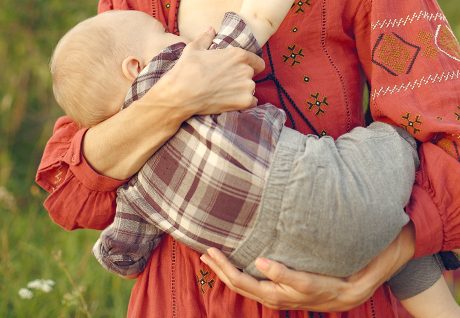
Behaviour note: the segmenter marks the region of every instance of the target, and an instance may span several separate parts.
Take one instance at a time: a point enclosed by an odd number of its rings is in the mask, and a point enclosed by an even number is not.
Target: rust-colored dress
[[[264,57],[267,67],[263,74],[258,76],[257,97],[261,103],[270,102],[283,108],[288,114],[288,125],[302,132],[336,137],[364,123],[362,100],[363,85],[366,80],[370,87],[370,105],[374,119],[403,127],[422,143],[419,148],[421,162],[410,202],[406,209],[416,227],[416,255],[420,256],[460,247],[460,188],[458,184],[460,173],[460,47],[437,3],[431,0],[300,0],[295,3],[278,31],[264,48]],[[277,311],[268,309],[229,290],[199,259],[200,254],[167,236],[155,251],[143,274],[138,277],[131,296],[128,317],[177,317],[181,318],[210,317],[323,317],[381,318],[396,317],[396,304],[387,287],[380,287],[370,300],[357,308],[343,314],[321,314],[304,311]],[[99,175],[92,169],[81,154],[81,144],[86,129],[81,130],[66,116],[57,121],[53,135],[47,145],[37,176],[37,182],[50,193],[45,205],[53,220],[66,229],[85,228],[103,229],[113,220],[115,190],[122,182]],[[169,31],[177,33],[177,14],[180,0],[100,0],[99,12],[116,9],[132,9],[144,11],[159,19]]]

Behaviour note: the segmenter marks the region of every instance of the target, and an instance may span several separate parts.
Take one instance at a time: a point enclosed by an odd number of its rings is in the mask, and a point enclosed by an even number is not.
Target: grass
[[[76,231],[69,234],[50,222],[49,218],[40,206],[37,199],[36,204],[30,205],[26,211],[0,209],[2,217],[0,232],[0,248],[1,254],[0,269],[0,317],[44,317],[125,317],[130,290],[133,281],[127,281],[109,274],[100,267],[90,253],[91,247],[99,234],[94,231]],[[54,289],[49,293],[34,291],[34,297],[29,300],[21,299],[18,295],[19,289],[27,286],[28,282],[39,278],[55,280]],[[90,315],[85,314],[85,306]]]
[[[34,185],[33,176],[45,141],[50,134],[56,113],[51,97],[46,63],[50,53],[50,43],[55,43],[61,31],[94,11],[95,1],[87,0],[64,5],[59,0],[18,2],[10,0],[5,0],[5,9],[0,10],[0,23],[10,23],[11,42],[0,41],[0,57],[4,62],[17,58],[16,62],[2,68],[3,74],[11,74],[0,89],[0,172],[0,318],[44,317],[125,317],[132,281],[123,280],[104,271],[89,252],[99,233],[92,231],[76,231],[69,234],[52,223],[42,207],[45,194]],[[37,278],[50,279],[55,282],[53,290],[48,293],[33,290],[34,297],[28,300],[19,298],[18,291]],[[460,4],[458,0],[441,0],[440,4],[445,10],[455,32],[460,35]],[[29,69],[40,64],[39,69],[26,73],[14,65]],[[38,89],[25,96],[21,90],[27,90]],[[13,22],[8,10],[16,10]],[[46,23],[60,23],[57,28]],[[57,17],[52,19],[43,19],[43,16]],[[3,24],[0,29],[7,30]]]

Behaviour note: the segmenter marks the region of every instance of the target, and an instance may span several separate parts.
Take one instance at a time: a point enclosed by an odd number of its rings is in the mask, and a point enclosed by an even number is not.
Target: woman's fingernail
[[[262,270],[268,270],[268,269],[270,265],[270,260],[265,258],[259,258],[257,259],[256,260],[256,264],[257,268],[258,268]]]
[[[207,261],[206,263],[207,259],[206,255],[202,255],[201,254],[200,259],[202,262],[207,264]]]

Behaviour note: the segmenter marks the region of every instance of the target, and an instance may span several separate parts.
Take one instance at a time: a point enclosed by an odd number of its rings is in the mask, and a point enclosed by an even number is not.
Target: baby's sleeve
[[[261,48],[249,27],[242,19],[240,16],[235,13],[231,12],[227,12],[225,15],[219,31],[216,35],[209,49],[222,49],[230,46],[234,47],[238,47],[246,50],[261,56],[262,52]]]
[[[161,238],[162,232],[146,219],[143,215],[143,211],[142,204],[146,204],[143,199],[136,200],[131,197],[127,198],[123,193],[119,193],[117,200],[117,207],[114,222],[104,230],[95,244],[93,248],[93,253],[100,264],[107,270],[123,277],[133,277],[139,275],[144,269],[151,255],[152,251],[159,243]]]

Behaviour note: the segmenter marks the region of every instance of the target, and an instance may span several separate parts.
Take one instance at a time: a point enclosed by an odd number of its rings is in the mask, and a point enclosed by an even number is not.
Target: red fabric
[[[71,230],[79,228],[103,229],[113,221],[115,206],[116,189],[125,182],[113,179],[97,174],[91,167],[81,153],[81,144],[87,129],[81,129],[67,117],[62,117],[57,120],[54,128],[53,135],[47,144],[36,177],[36,182],[43,188],[50,193],[44,204],[52,220],[67,230]]]
[[[305,115],[319,132],[336,137],[363,123],[361,104],[363,78],[360,69],[364,71],[372,92],[370,104],[374,118],[404,127],[423,143],[420,149],[421,166],[407,210],[416,227],[416,255],[423,255],[460,246],[460,212],[458,179],[460,166],[456,149],[460,143],[460,94],[460,49],[434,0],[358,0],[336,1],[329,0],[307,1],[296,1],[291,11],[276,34],[270,39],[270,50],[277,78],[298,106],[299,112],[293,109],[287,98],[283,98],[299,131],[312,133],[301,117]],[[138,278],[131,297],[128,316],[133,317],[278,317],[280,313],[265,308],[231,292],[210,272],[205,279],[215,279],[214,286],[201,294],[197,282],[206,266],[200,262],[198,254],[167,236],[156,251],[144,273]],[[80,146],[85,130],[79,130],[67,119],[61,119],[56,125],[54,133],[47,146],[37,176],[37,182],[51,193],[45,204],[53,219],[67,229],[82,227],[99,228],[109,224],[114,212],[114,190],[121,182],[98,176],[80,154]],[[157,17],[170,32],[177,32],[177,16],[178,0],[147,1],[121,0],[100,0],[99,11],[118,9],[138,9]],[[396,306],[386,287],[381,287],[368,302],[339,317],[396,317]],[[257,96],[260,102],[280,103],[275,85],[270,81],[257,85]],[[265,77],[270,71],[267,46],[264,51],[267,69],[259,78]],[[309,317],[305,311],[291,311],[290,317]],[[97,192],[95,185],[101,185],[105,190]]]

